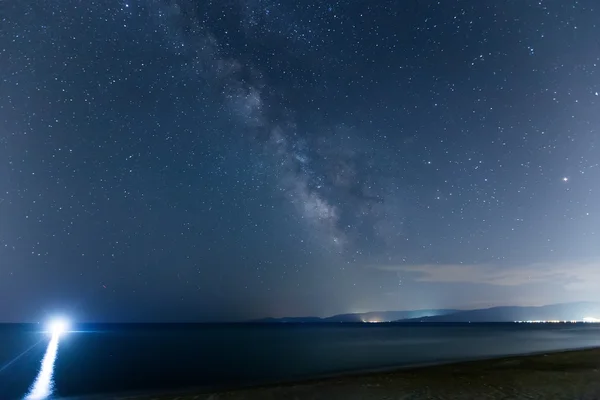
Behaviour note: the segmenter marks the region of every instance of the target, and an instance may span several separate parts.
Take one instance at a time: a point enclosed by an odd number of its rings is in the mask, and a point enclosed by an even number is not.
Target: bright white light
[[[56,319],[51,321],[48,325],[48,332],[52,334],[53,336],[56,335],[60,335],[68,331],[70,327],[69,321],[61,318],[62,319]]]
[[[49,398],[52,394],[54,383],[53,377],[54,371],[54,366],[57,354],[59,335],[58,333],[53,333],[44,356],[42,360],[39,372],[25,399],[30,400],[40,400]]]
[[[583,317],[583,322],[590,323],[600,323],[600,319],[592,317],[585,317],[584,319]]]

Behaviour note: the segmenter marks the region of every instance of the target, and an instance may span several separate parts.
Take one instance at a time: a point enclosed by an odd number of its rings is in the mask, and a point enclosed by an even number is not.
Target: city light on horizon
[[[584,317],[583,320],[583,322],[590,323],[600,323],[600,318],[590,317]]]
[[[600,323],[600,318],[589,317],[585,317],[581,319],[561,320],[518,320],[512,321],[515,323],[542,324],[559,323]]]

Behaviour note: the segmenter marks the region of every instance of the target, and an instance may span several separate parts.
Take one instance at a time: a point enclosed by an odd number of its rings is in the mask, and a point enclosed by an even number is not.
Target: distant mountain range
[[[542,306],[530,306],[526,307],[514,306],[505,306],[482,309],[468,310],[444,309],[437,309],[402,311],[389,311],[343,314],[336,315],[324,318],[316,317],[298,317],[268,318],[252,321],[263,323],[334,323],[343,322],[348,323],[373,322],[430,322],[434,323],[469,322],[502,322],[525,321],[551,321],[558,320],[562,321],[581,320],[585,318],[600,318],[600,303],[586,302],[566,303]]]
[[[581,321],[585,318],[600,318],[600,303],[584,302],[577,303],[566,303],[533,307],[528,307],[508,306],[462,311],[458,311],[450,314],[403,319],[401,322],[501,322],[526,321],[567,321],[576,320]]]
[[[272,318],[266,318],[252,321],[252,322],[273,323],[331,323],[344,322],[349,323],[372,322],[391,322],[399,320],[415,319],[432,316],[440,316],[458,312],[460,310],[452,309],[432,309],[428,310],[392,311],[356,313],[341,314],[323,318],[317,317],[294,317]]]

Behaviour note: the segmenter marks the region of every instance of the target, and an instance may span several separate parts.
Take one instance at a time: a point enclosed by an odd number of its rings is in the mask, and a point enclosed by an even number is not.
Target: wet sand
[[[285,399],[302,400],[341,399],[345,400],[364,399],[370,400],[381,399],[409,400],[434,399],[557,399],[581,400],[600,399],[600,349],[583,350],[476,361],[419,368],[405,369],[389,372],[347,376],[302,382],[298,383],[212,393],[189,392],[185,394],[117,397],[118,399],[155,400],[264,400]]]

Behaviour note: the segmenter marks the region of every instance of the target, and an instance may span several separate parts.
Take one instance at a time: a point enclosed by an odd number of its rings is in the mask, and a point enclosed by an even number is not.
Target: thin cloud
[[[539,263],[505,267],[495,265],[455,264],[394,265],[377,265],[372,268],[384,271],[406,274],[416,282],[441,283],[462,283],[485,284],[500,286],[514,286],[549,283],[562,285],[567,289],[579,289],[600,286],[600,261],[589,261],[576,263]]]

